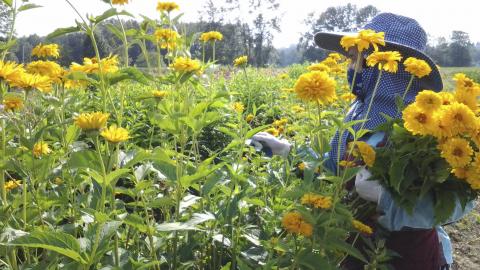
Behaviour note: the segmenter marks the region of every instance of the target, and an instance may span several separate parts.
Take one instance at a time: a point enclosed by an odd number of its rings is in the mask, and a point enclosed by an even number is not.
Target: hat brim
[[[401,44],[385,40],[385,45],[383,50],[392,50],[399,51],[402,55],[404,60],[409,57],[414,57],[426,61],[430,66],[432,70],[430,74],[419,79],[421,89],[427,89],[437,91],[441,91],[443,88],[443,84],[440,73],[436,65],[431,58],[422,52],[415,49],[411,47]],[[315,34],[314,39],[315,43],[320,47],[324,49],[334,51],[346,55],[346,51],[344,49],[340,44],[341,38],[346,35],[355,35],[358,33],[332,32],[320,32]]]

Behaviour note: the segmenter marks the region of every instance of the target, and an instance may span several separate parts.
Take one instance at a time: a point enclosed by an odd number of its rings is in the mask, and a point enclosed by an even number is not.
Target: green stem
[[[215,41],[212,41],[212,63],[215,63],[215,52],[216,54],[215,45]]]
[[[379,73],[371,98],[369,104],[365,117],[359,130],[359,131],[362,130],[365,125],[365,124],[368,120],[369,114],[370,113],[373,102],[374,99],[382,76],[382,68],[381,70],[380,68]]]
[[[2,169],[0,171],[0,190],[2,202],[3,205],[6,206],[8,205],[7,196],[6,198],[5,178],[5,171],[2,165]],[[1,146],[1,157],[2,163],[5,162],[6,150],[6,130],[5,119],[2,119],[1,122],[2,137]]]
[[[402,96],[402,103],[400,104],[399,111],[398,113],[402,113],[401,112],[405,106],[405,101],[406,95],[407,95],[409,90],[410,90],[412,84],[415,77],[415,75],[411,75],[411,77],[404,93]]]
[[[99,210],[104,213],[105,211],[106,189],[107,191],[106,174],[107,174],[104,162],[101,151],[100,146],[99,136],[97,134],[96,139],[96,143],[97,152],[102,170],[102,187],[101,200],[99,203],[101,204],[100,205],[96,207],[101,209]]]

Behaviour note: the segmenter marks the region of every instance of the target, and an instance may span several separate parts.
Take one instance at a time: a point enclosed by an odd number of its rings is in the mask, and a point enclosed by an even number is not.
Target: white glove
[[[356,174],[355,183],[355,188],[360,197],[365,200],[374,202],[378,203],[382,193],[384,189],[381,185],[377,180],[368,180],[372,175],[369,171],[363,168]]]
[[[254,141],[262,142],[268,146],[272,151],[273,156],[274,155],[278,155],[286,157],[290,151],[291,147],[291,145],[287,140],[283,139],[281,139],[281,140],[270,134],[265,132],[260,132],[256,134],[251,138],[253,142]]]

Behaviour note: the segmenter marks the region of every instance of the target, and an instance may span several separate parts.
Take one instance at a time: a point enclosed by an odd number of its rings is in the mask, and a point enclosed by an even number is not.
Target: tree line
[[[297,43],[287,48],[274,48],[273,43],[273,36],[280,31],[279,25],[281,18],[277,11],[280,5],[277,0],[250,0],[246,1],[234,0],[208,0],[199,14],[199,22],[182,23],[178,30],[181,34],[195,40],[192,44],[191,53],[193,57],[202,58],[203,45],[198,39],[199,33],[210,31],[220,31],[224,37],[222,41],[215,44],[216,58],[219,64],[231,64],[234,59],[241,55],[248,55],[250,65],[261,67],[272,65],[284,66],[295,63],[307,62],[314,62],[324,58],[329,52],[317,47],[313,41],[313,34],[320,31],[330,31],[353,32],[362,28],[364,24],[381,11],[371,5],[361,7],[351,4],[347,4],[343,6],[331,7],[320,13],[310,13],[304,21],[308,29],[301,37]],[[84,57],[93,57],[93,50],[90,38],[80,33],[72,33],[47,41],[42,37],[35,35],[18,38],[9,59],[24,63],[31,61],[31,49],[41,42],[54,42],[60,45],[62,53],[59,63],[65,67],[74,62],[81,63]],[[427,48],[427,53],[441,66],[465,66],[480,65],[480,43],[474,44],[470,39],[468,33],[454,30],[449,38],[444,37],[431,40]],[[118,20],[112,19],[98,27],[95,36],[97,40],[101,56],[112,54],[122,55],[122,41],[113,33],[109,29],[109,25],[120,27]],[[146,61],[138,44],[132,44],[129,48],[129,65],[146,66]],[[9,30],[9,24],[8,15],[5,8],[0,5],[0,42],[4,40]],[[126,30],[140,28],[140,22],[133,20],[127,20],[122,22]],[[146,50],[156,53],[156,45],[152,42],[146,42]],[[212,50],[208,48],[205,52],[206,61],[212,58]],[[247,18],[240,14],[248,14]]]

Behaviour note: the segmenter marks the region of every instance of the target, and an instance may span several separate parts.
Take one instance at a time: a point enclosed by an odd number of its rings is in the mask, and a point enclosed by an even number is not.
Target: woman
[[[377,203],[378,225],[390,232],[386,242],[387,247],[401,255],[390,262],[396,270],[429,270],[448,269],[453,262],[451,243],[449,238],[441,226],[434,226],[433,207],[433,197],[426,196],[417,203],[414,212],[410,215],[402,208],[395,204],[390,194],[376,181],[365,181],[370,177],[370,173],[363,168],[357,175],[355,181],[355,190],[361,198]],[[344,121],[363,120],[370,102],[373,98],[372,108],[365,123],[355,125],[353,129],[358,130],[362,127],[366,129],[373,130],[380,124],[385,122],[384,114],[397,118],[401,116],[395,103],[395,96],[402,96],[408,84],[411,75],[400,66],[398,73],[384,73],[379,83],[376,95],[372,96],[378,74],[378,68],[367,68],[361,64],[357,69],[357,73],[355,77],[353,64],[349,68],[347,76],[356,98]],[[377,32],[385,32],[385,40],[386,44],[383,50],[392,50],[399,51],[405,59],[410,56],[425,60],[430,64],[432,71],[429,75],[414,81],[404,101],[407,104],[413,102],[417,93],[424,89],[430,89],[436,91],[441,91],[443,87],[442,81],[437,67],[429,57],[422,52],[426,49],[427,35],[421,26],[414,19],[389,13],[382,13],[373,18],[364,28],[373,30]],[[328,154],[329,158],[323,165],[335,173],[337,167],[336,160],[337,155],[344,157],[347,143],[352,140],[351,135],[345,133],[341,135],[337,132],[331,142],[331,150]],[[291,146],[287,141],[278,139],[271,135],[263,132],[255,135],[252,139],[261,142],[272,150],[272,154],[287,155]],[[320,47],[346,54],[340,44],[340,39],[345,34],[320,32],[315,35],[315,42]],[[383,133],[374,133],[360,139],[374,146],[378,146],[386,139]],[[456,208],[448,223],[457,221],[474,206],[472,202],[463,210],[458,201]],[[360,64],[367,55],[360,55],[354,50],[350,50],[347,54],[352,63],[357,63],[357,57],[361,57]],[[364,269],[361,264],[352,260],[342,266],[346,269]],[[336,149],[341,149],[339,154]]]

